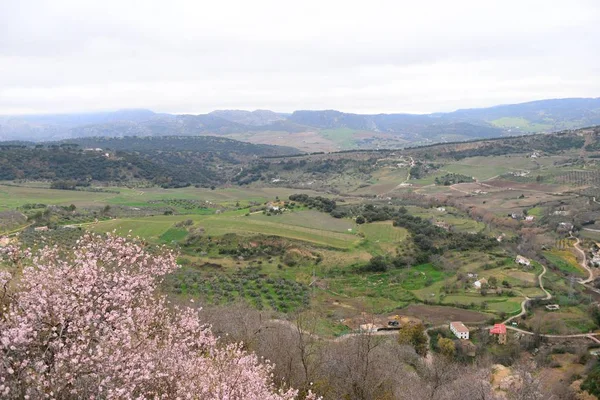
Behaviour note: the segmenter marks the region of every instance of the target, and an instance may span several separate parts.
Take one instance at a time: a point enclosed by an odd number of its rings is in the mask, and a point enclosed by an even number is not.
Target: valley
[[[388,338],[398,333],[390,321],[399,321],[399,327],[421,322],[430,332],[451,337],[444,326],[453,320],[461,320],[473,331],[476,353],[504,359],[509,349],[555,348],[560,342],[591,349],[600,344],[600,270],[589,262],[596,253],[600,236],[594,237],[600,214],[594,177],[600,176],[594,145],[598,140],[598,128],[564,132],[543,138],[535,136],[432,146],[402,150],[362,151],[310,154],[286,154],[247,158],[234,151],[211,166],[212,187],[203,187],[192,180],[177,187],[159,186],[151,180],[120,173],[120,181],[92,179],[74,183],[70,190],[56,189],[56,181],[27,178],[30,166],[24,165],[20,178],[0,183],[0,230],[11,240],[37,249],[46,245],[71,246],[87,232],[139,238],[149,248],[161,246],[177,250],[179,269],[166,277],[160,288],[175,302],[197,301],[208,309],[233,307],[240,302],[269,316],[271,323],[296,324],[300,316],[310,313],[313,325],[301,328],[323,342],[347,341],[368,330]],[[510,346],[490,345],[483,339],[494,323],[503,323],[508,330]],[[77,164],[84,150],[70,149],[63,155]],[[132,143],[133,148],[146,146],[148,152],[154,151],[144,140]],[[127,157],[125,147],[107,158]],[[167,155],[172,161],[182,156],[178,149]],[[23,152],[23,147],[5,148],[1,152]]]

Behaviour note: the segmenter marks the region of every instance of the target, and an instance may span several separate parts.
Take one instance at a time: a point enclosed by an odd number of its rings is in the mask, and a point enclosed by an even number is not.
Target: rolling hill
[[[331,110],[299,110],[290,114],[278,113],[268,110],[245,111],[241,110],[218,110],[207,114],[191,115],[180,115],[157,113],[147,110],[123,110],[112,112],[60,115],[8,116],[0,117],[0,140],[59,140],[91,137],[162,136],[186,136],[217,135],[254,143],[288,145],[308,151],[330,151],[367,148],[394,148],[443,142],[449,142],[546,132],[578,128],[600,124],[600,98],[569,98],[537,101],[475,109],[465,109],[447,113],[418,114],[357,114]]]

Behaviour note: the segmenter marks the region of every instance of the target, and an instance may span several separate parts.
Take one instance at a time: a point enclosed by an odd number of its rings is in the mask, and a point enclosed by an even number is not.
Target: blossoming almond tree
[[[174,255],[166,251],[161,255],[153,255],[133,241],[110,235],[106,238],[86,235],[68,255],[56,247],[43,249],[31,258],[13,248],[4,249],[4,253],[16,264],[28,258],[32,261],[22,267],[9,290],[10,275],[5,272],[0,273],[0,304],[4,304],[0,316],[0,398],[54,398],[127,399],[217,399],[284,400],[297,398],[297,390],[276,389],[271,382],[272,365],[262,362],[253,354],[243,351],[240,345],[219,346],[209,327],[200,321],[196,310],[169,306],[165,297],[155,290],[161,277],[177,268]],[[315,399],[310,393],[307,398]]]

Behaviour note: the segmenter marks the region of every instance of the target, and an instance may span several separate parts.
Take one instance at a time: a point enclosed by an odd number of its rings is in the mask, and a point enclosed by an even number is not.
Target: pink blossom
[[[297,390],[276,388],[271,381],[273,366],[261,362],[254,354],[245,352],[240,345],[220,346],[208,326],[202,323],[195,309],[169,307],[166,298],[156,290],[163,276],[177,269],[175,255],[165,250],[160,256],[151,254],[135,241],[110,235],[105,238],[85,236],[68,256],[56,247],[47,247],[31,257],[31,264],[23,267],[18,286],[11,295],[9,305],[0,315],[0,395],[4,398],[47,398],[168,399],[182,398],[211,399],[287,400],[296,398]],[[23,262],[23,258],[16,258],[17,251],[13,249],[3,252],[13,261]],[[10,275],[0,273],[0,288],[10,280]],[[312,393],[307,399],[316,399]]]

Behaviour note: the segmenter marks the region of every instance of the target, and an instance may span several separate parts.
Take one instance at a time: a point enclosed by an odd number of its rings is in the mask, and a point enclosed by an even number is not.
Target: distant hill
[[[127,136],[125,137],[89,137],[65,140],[58,142],[51,142],[47,144],[67,145],[71,144],[76,145],[80,148],[96,148],[134,152],[177,151],[230,154],[239,157],[270,156],[298,154],[297,148],[248,143],[221,137],[207,136],[167,136],[149,137]]]
[[[536,101],[518,104],[502,105],[486,108],[458,110],[452,113],[434,115],[447,118],[465,121],[484,121],[501,128],[507,128],[525,133],[531,132],[556,131],[564,129],[572,129],[596,125],[600,124],[600,98],[572,98],[568,99],[557,99]]]
[[[209,114],[229,121],[251,126],[263,126],[271,124],[277,121],[282,121],[286,119],[286,114],[276,113],[269,110],[256,110],[251,112],[242,110],[216,110]]]
[[[226,183],[240,172],[241,165],[260,156],[269,156],[297,154],[300,152],[293,148],[245,143],[225,138],[205,136],[189,137],[170,136],[160,137],[82,138],[48,143],[8,142],[0,143],[0,180],[48,180],[60,183],[67,187],[86,186],[93,182],[108,182],[116,184],[130,184],[138,182],[150,182],[166,187],[179,187],[191,185],[209,186]]]
[[[241,110],[217,110],[208,114],[190,115],[179,115],[155,113],[149,110],[123,110],[111,112],[58,115],[20,116],[0,116],[0,140],[60,140],[86,137],[167,136],[186,136],[217,135],[256,143],[289,145],[307,151],[329,151],[368,148],[402,147],[443,142],[448,142],[556,131],[600,124],[600,98],[571,98],[538,101],[484,108],[459,110],[448,113],[435,113],[422,115],[408,114],[362,114],[346,113],[334,110],[302,110],[287,114],[264,110],[247,111]]]

